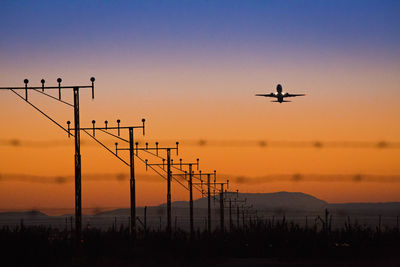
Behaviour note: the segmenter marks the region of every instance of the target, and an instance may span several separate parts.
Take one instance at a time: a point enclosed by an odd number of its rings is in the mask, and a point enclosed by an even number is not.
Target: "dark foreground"
[[[76,241],[70,231],[60,230],[54,228],[33,226],[29,227],[21,226],[13,228],[3,227],[0,231],[0,266],[164,266],[322,266],[400,266],[400,234],[398,228],[374,229],[358,225],[347,225],[343,228],[332,230],[325,226],[308,228],[299,226],[282,220],[274,223],[270,221],[258,221],[239,229],[226,230],[224,234],[218,231],[211,233],[197,231],[192,239],[188,233],[178,230],[172,232],[171,237],[165,232],[155,231],[139,231],[134,243],[130,237],[128,228],[122,227],[103,231],[96,229],[84,229],[81,242]]]

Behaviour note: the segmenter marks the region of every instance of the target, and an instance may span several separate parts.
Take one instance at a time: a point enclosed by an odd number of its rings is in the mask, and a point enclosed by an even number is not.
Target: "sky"
[[[32,86],[44,78],[47,85],[56,85],[56,78],[61,77],[65,85],[88,85],[90,76],[96,77],[96,98],[91,100],[90,92],[81,91],[81,125],[90,125],[92,120],[114,123],[118,119],[127,124],[139,124],[142,117],[147,119],[146,138],[150,140],[206,140],[326,141],[400,142],[400,104],[400,34],[400,1],[266,1],[4,1],[0,1],[0,86],[23,86],[23,79],[28,78]],[[240,147],[182,146],[179,157],[189,160],[200,158],[205,171],[216,169],[223,179],[235,176],[257,177],[278,174],[343,174],[400,175],[400,149],[346,148]],[[0,140],[61,141],[66,145],[51,147],[20,147],[0,146],[0,173],[46,176],[73,175],[73,140],[9,91],[0,91]],[[232,184],[231,189],[247,192],[302,191],[331,202],[368,201],[400,201],[400,183],[300,182],[275,181],[261,184]],[[0,184],[0,208],[73,207],[73,184],[56,185],[3,180]],[[83,175],[83,206],[128,206],[129,182],[86,182]],[[110,173],[129,173],[128,169],[99,146],[82,145],[83,174]],[[163,180],[149,183],[138,177],[138,205],[158,204],[165,201],[165,184]],[[72,119],[72,109],[51,99],[31,93],[30,99],[62,124]],[[256,93],[273,92],[279,82],[286,92],[308,94],[289,103],[269,103],[270,99],[255,97]],[[174,184],[173,200],[187,200],[187,193]],[[151,173],[138,163],[137,172],[142,175]],[[63,99],[71,101],[71,92],[64,92]],[[82,135],[83,141],[90,143],[88,137]],[[112,145],[113,141],[105,136],[105,141]]]

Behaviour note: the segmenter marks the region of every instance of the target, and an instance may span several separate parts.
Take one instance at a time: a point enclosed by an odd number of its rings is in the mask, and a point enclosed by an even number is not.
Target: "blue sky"
[[[255,50],[259,53],[268,48],[281,47],[288,50],[301,51],[327,50],[341,54],[365,52],[385,56],[398,53],[400,49],[400,20],[398,16],[400,9],[400,1],[208,1],[3,1],[0,4],[2,12],[0,31],[0,56],[8,58],[21,53],[29,55],[29,52],[39,53],[50,50],[64,52],[80,50],[84,51],[113,50],[127,52],[135,48],[142,52],[151,50],[160,51],[178,51],[192,53],[199,49],[204,49],[213,53],[226,49],[250,52]]]

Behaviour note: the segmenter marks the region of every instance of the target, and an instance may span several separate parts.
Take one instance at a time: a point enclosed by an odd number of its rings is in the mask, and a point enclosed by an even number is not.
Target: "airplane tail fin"
[[[278,103],[285,102],[293,102],[291,101],[286,101],[288,100],[279,101],[275,100],[270,102],[280,102]]]

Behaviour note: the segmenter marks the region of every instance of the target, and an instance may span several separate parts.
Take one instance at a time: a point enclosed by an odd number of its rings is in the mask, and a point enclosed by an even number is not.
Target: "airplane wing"
[[[271,93],[269,94],[255,94],[255,96],[259,96],[270,97],[277,97],[275,94]]]
[[[304,96],[307,94],[291,94],[287,93],[282,96],[284,97],[295,97],[300,96]]]

